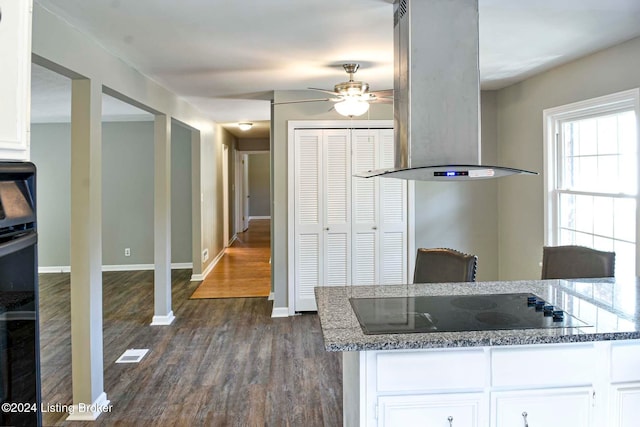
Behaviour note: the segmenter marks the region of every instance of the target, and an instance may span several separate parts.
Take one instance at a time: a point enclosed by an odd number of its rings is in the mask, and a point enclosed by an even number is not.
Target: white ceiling
[[[372,90],[393,88],[393,9],[392,0],[141,0],[34,0],[41,5],[98,41],[103,47],[196,106],[217,122],[269,121],[271,92],[275,90],[299,90],[311,87],[330,88],[347,77],[340,64],[356,61],[362,65],[356,77],[369,83]],[[480,71],[483,89],[499,89],[561,64],[640,35],[640,0],[479,0],[480,16]]]

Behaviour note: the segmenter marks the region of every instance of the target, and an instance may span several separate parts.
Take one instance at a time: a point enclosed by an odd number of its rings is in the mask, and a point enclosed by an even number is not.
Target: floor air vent
[[[128,349],[117,359],[115,363],[139,363],[149,350],[147,349]]]

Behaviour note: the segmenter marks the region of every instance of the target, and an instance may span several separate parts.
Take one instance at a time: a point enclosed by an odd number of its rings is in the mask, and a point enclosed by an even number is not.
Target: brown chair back
[[[457,282],[475,282],[477,266],[477,256],[463,253],[456,250],[445,248],[434,248],[432,249],[420,248],[417,252],[413,283],[434,283]]]
[[[615,252],[609,252],[601,251],[581,246],[569,245],[567,246],[543,247],[543,252],[542,279],[596,278],[607,277],[613,277],[615,265]]]

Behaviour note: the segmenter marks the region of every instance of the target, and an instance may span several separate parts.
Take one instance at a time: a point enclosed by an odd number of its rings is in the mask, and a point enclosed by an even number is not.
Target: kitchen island
[[[501,427],[551,424],[573,426],[640,426],[636,410],[640,403],[640,286],[637,278],[626,280],[617,279],[559,280],[336,287],[318,287],[315,292],[326,351],[343,351],[343,382],[344,424],[348,426],[408,426],[412,425]],[[389,318],[402,329],[410,321],[406,307],[400,314],[394,313],[394,304],[381,303],[387,298],[430,296],[515,294],[533,294],[583,322],[567,327],[459,331],[455,332],[398,333],[365,334],[349,299],[375,298],[380,300],[379,309],[390,311]]]

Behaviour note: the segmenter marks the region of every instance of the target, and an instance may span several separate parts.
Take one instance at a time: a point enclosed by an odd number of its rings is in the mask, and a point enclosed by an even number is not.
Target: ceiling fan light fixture
[[[242,123],[238,123],[238,128],[243,131],[247,131],[251,129],[253,125],[253,123],[247,122],[240,122]]]
[[[335,104],[334,107],[337,112],[342,115],[347,117],[360,116],[366,113],[369,109],[369,103],[361,100],[350,98],[344,100]]]

